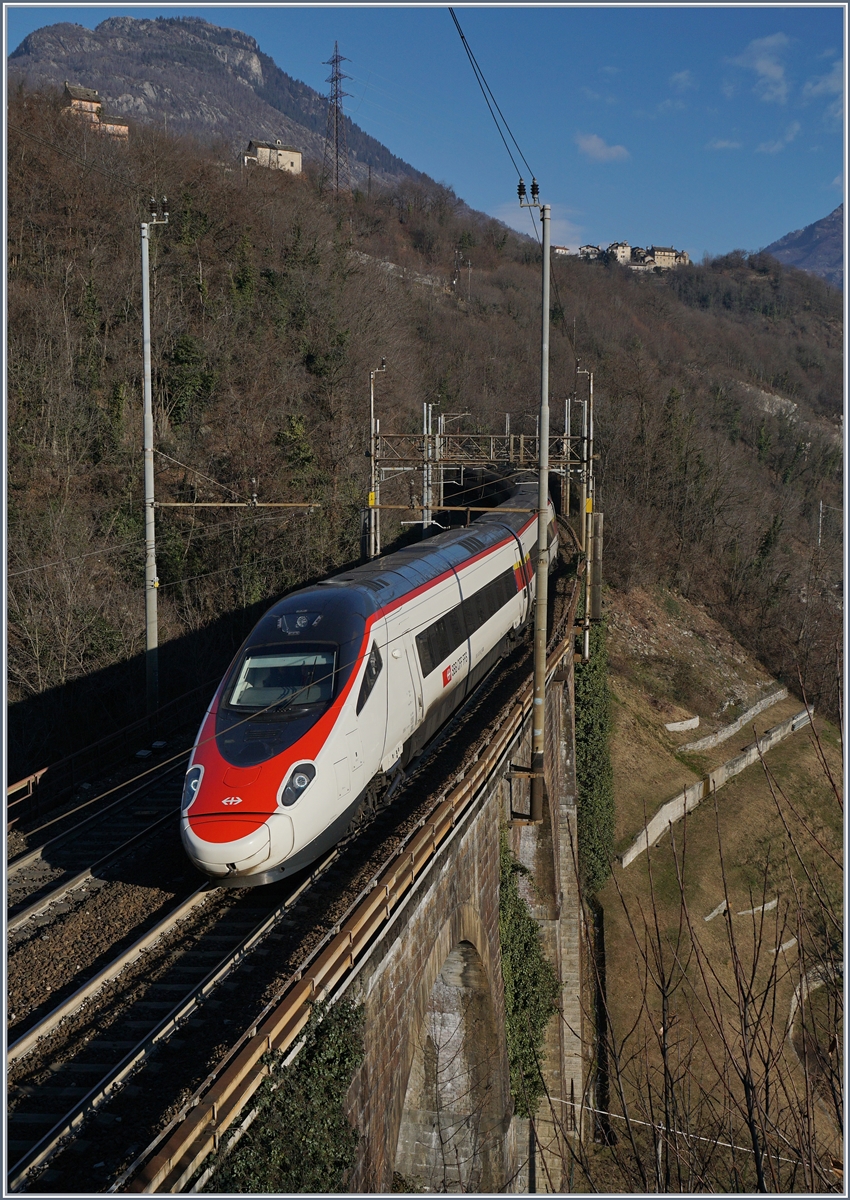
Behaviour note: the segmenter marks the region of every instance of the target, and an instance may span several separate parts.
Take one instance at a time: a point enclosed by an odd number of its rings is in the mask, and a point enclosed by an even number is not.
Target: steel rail
[[[141,792],[160,783],[166,778],[180,769],[179,759],[190,754],[193,748],[189,747],[164,762],[93,797],[77,807],[55,817],[30,833],[36,833],[76,813],[119,790],[138,783],[138,787],[118,797],[108,805],[61,833],[55,835],[39,845],[16,856],[6,864],[7,879],[39,858],[45,849],[64,839],[72,839],[85,825],[102,817],[118,805],[124,803]]]
[[[134,962],[196,907],[206,901],[217,889],[208,881],[190,895],[147,933],[138,939],[122,954],[79,988],[38,1023],[9,1046],[7,1052],[7,1064],[11,1064],[26,1055],[38,1041],[58,1026],[61,1021],[75,1012],[107,983],[112,981],[128,966]]]
[[[489,778],[502,769],[514,743],[531,715],[533,691],[530,677],[494,735],[463,778],[435,806],[354,903],[338,927],[292,979],[230,1051],[178,1115],[110,1187],[138,1193],[177,1192],[187,1185],[207,1155],[218,1148],[222,1137],[240,1115],[271,1068],[260,1060],[269,1051],[285,1052],[293,1046],[310,1017],[315,1004],[330,997],[333,990],[355,973],[378,932],[387,925],[416,882],[464,814],[471,808]],[[547,681],[551,678],[574,642],[573,624],[580,590],[576,585],[566,613],[558,627],[557,642],[547,660]]]
[[[88,867],[78,873],[41,898],[34,901],[24,909],[7,917],[6,931],[10,933],[21,927],[28,919],[41,913],[92,877],[96,871],[102,869],[131,850],[135,845],[140,843],[162,825],[171,820],[179,810],[179,804],[116,848],[110,851]]]
[[[30,1173],[44,1164],[73,1136],[96,1109],[114,1097],[126,1082],[143,1064],[153,1050],[176,1031],[240,963],[254,951],[259,943],[274,927],[292,906],[328,868],[340,854],[335,848],[312,874],[305,880],[265,918],[197,984],[188,989],[183,998],[110,1070],[7,1172],[7,1185],[10,1192],[20,1191]]]
[[[101,757],[101,767],[104,754],[114,766],[114,753],[117,742],[122,752],[126,754],[126,742],[129,737],[145,730],[151,734],[151,721],[163,722],[169,710],[179,705],[184,710],[188,699],[207,688],[215,688],[219,679],[212,679],[204,682],[162,705],[152,717],[145,717],[131,723],[16,782],[7,787],[7,812],[37,795],[42,786],[49,790],[55,786],[56,793],[50,797],[53,801],[52,807],[56,807],[63,796],[75,788],[75,769],[82,770],[98,752]],[[7,830],[22,818],[22,814],[16,814],[7,820]],[[80,807],[85,807],[109,792],[93,798]],[[17,793],[25,790],[26,794],[18,797]],[[38,828],[44,828],[52,822],[48,822]],[[177,728],[182,728],[178,721]]]

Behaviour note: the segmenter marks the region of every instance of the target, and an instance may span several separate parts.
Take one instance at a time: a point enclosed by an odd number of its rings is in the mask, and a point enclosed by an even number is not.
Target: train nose
[[[267,861],[273,854],[277,862],[291,854],[294,843],[294,832],[291,820],[283,814],[275,814],[258,827],[255,820],[240,821],[232,817],[227,820],[226,840],[221,836],[224,831],[221,816],[199,816],[182,824],[182,838],[186,851],[200,869],[213,877],[222,877],[234,874],[250,873]]]

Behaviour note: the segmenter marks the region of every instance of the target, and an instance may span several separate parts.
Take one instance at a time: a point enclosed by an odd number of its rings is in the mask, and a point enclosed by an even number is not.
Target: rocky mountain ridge
[[[764,252],[771,255],[783,264],[818,275],[834,286],[843,288],[844,239],[843,234],[843,202],[827,216],[799,230],[793,231],[764,248]]]
[[[276,140],[299,147],[307,160],[321,163],[324,155],[328,99],[280,69],[253,38],[235,29],[222,28],[197,17],[142,19],[112,16],[91,31],[78,24],[64,23],[46,26],[30,34],[7,59],[10,82],[22,81],[32,88],[62,87],[66,80],[97,89],[110,111],[144,122],[162,123],[172,130],[225,141],[234,152],[245,149],[249,140]],[[429,178],[393,153],[346,117],[345,124],[353,183],[363,186],[371,175],[376,182],[391,182],[404,178],[425,181]]]

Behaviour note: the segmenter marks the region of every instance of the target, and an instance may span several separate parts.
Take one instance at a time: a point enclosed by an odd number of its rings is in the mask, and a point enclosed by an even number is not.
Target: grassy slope
[[[798,1061],[782,1045],[792,994],[802,975],[817,960],[816,913],[795,848],[810,868],[815,862],[835,895],[840,895],[840,872],[828,856],[841,857],[842,816],[810,729],[789,737],[766,756],[772,787],[761,764],[749,768],[717,793],[717,804],[706,802],[625,871],[618,866],[599,897],[605,912],[608,999],[616,1038],[623,1040],[624,1075],[629,1102],[639,1108],[646,1105],[645,1072],[660,1070],[660,998],[656,987],[646,988],[646,966],[640,950],[657,935],[669,967],[677,954],[687,977],[671,998],[671,1037],[679,1063],[693,1053],[692,1068],[705,1089],[716,1082],[715,1064],[727,1057],[718,1031],[705,1008],[708,993],[728,988],[730,996],[717,1002],[730,1030],[736,1029],[731,943],[725,918],[705,919],[723,900],[725,888],[741,959],[770,1003],[776,1026],[771,1035],[781,1055],[773,1069],[804,1089]],[[614,764],[618,852],[631,842],[649,815],[701,770],[732,756],[753,739],[751,726],[696,760],[676,756],[675,745],[720,727],[773,688],[763,669],[698,608],[659,589],[655,592],[613,593],[609,596]],[[841,748],[836,727],[816,717],[823,756],[837,782],[841,780]],[[839,1152],[836,1130],[822,1101],[815,1103],[814,1127],[823,1153]],[[800,698],[791,696],[762,713],[754,723],[758,733],[801,708]],[[700,731],[669,734],[663,723],[701,713]],[[779,904],[762,918],[737,914],[776,898]],[[694,941],[717,977],[701,980]],[[775,950],[796,937],[798,941],[777,956]],[[597,1169],[611,1172],[611,1162],[598,1161]],[[792,815],[791,804],[804,819],[807,829]],[[780,807],[789,822],[791,839],[780,816]],[[733,697],[735,702],[721,713],[719,707]],[[612,1082],[612,1107],[619,1108]],[[616,1186],[616,1170],[607,1183]]]

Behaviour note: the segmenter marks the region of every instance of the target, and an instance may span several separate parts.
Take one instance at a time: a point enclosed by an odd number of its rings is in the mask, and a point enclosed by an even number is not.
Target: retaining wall
[[[787,688],[783,687],[766,697],[748,710],[738,719],[715,733],[678,747],[678,752],[696,752],[716,746],[729,738],[738,732],[756,716],[776,703],[786,698],[788,694]]]
[[[758,760],[759,756],[810,722],[810,710],[803,710],[768,730],[754,743],[748,746],[738,755],[720,765],[699,781],[683,789],[682,793],[665,804],[648,823],[622,857],[621,864],[624,869],[640,854],[656,843],[672,824],[679,820],[730,779]]]

